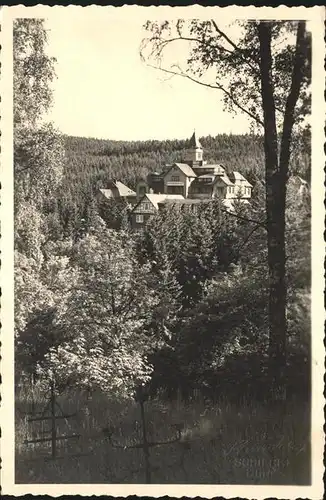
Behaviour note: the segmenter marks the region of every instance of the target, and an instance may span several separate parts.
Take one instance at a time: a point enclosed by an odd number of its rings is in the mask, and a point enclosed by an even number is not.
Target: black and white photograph
[[[212,497],[218,495],[254,498],[322,498],[324,435],[323,431],[324,315],[323,293],[324,151],[324,8],[195,7],[3,7],[1,17],[1,112],[2,326],[3,431],[6,437],[2,446],[4,494],[133,494]]]

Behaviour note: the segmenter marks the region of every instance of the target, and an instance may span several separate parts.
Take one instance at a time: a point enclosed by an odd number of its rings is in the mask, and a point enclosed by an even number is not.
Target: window
[[[168,186],[167,189],[167,194],[183,194],[183,186]]]
[[[150,210],[150,203],[144,203],[143,205],[143,209],[146,211]]]
[[[143,223],[144,221],[144,216],[141,214],[136,214],[136,223]]]
[[[174,182],[176,182],[180,181],[180,177],[177,175],[173,175],[171,180]]]

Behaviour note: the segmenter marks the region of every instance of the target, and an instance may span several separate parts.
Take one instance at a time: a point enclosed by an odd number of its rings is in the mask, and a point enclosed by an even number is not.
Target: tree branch
[[[217,32],[236,50],[238,51],[240,50],[238,46],[217,26],[216,22],[212,19],[211,18],[211,22]]]
[[[243,54],[243,50],[238,47],[217,25],[216,23],[212,18],[211,22],[213,25],[215,29],[237,52],[239,52],[244,62],[257,74],[258,74],[257,68],[256,68],[248,61],[248,57],[247,57]]]
[[[180,70],[179,72],[171,70],[157,66],[147,63],[147,67],[148,66],[166,73],[176,76],[180,76],[200,85],[213,89],[220,90],[224,93],[231,99],[235,106],[239,108],[243,112],[246,114],[257,123],[262,126],[264,125],[262,121],[255,115],[249,111],[236,101],[230,92],[226,90],[223,86],[217,83],[214,85],[200,81],[183,72]]]
[[[280,151],[280,172],[285,181],[288,175],[290,157],[291,151],[290,152],[292,131],[294,123],[294,117],[295,107],[297,103],[303,78],[305,62],[305,49],[304,45],[305,41],[305,22],[301,20],[298,24],[295,56],[292,74],[290,90],[286,102],[284,116],[283,128]]]
[[[244,221],[256,224],[258,226],[266,228],[266,221],[264,222],[259,221],[255,220],[245,217],[239,215],[222,208],[221,209],[222,212],[227,214]]]
[[[175,41],[186,41],[195,42],[201,45],[207,45],[208,43],[207,41],[197,38],[196,38],[181,36],[168,39],[161,39],[157,36],[156,36],[149,39],[149,42],[159,41],[160,43],[157,48],[161,53],[162,51],[166,45]],[[227,53],[233,54],[233,51],[230,50],[220,45],[215,45],[214,48],[216,48],[224,52],[229,52]]]
[[[249,240],[255,231],[260,227],[261,227],[261,224],[257,224],[248,234],[243,241],[239,247],[238,246],[237,253],[237,258],[239,259],[240,256],[240,252]]]

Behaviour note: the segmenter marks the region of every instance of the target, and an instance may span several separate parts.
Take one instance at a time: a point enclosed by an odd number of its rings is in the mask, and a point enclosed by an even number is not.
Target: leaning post
[[[55,459],[56,457],[56,443],[57,439],[56,424],[55,400],[55,387],[54,380],[51,380],[50,386],[51,394],[51,450],[52,458]]]

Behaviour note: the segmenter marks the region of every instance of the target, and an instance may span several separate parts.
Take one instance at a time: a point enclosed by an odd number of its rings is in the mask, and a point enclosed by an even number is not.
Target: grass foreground
[[[192,402],[187,404],[180,400],[170,401],[150,400],[145,405],[146,424],[149,441],[163,442],[176,438],[177,429],[181,429],[181,440],[171,444],[164,444],[150,448],[151,483],[158,484],[272,484],[310,485],[310,409],[308,403],[293,400],[286,403],[282,410],[267,402],[245,401],[238,405],[221,398],[217,403],[209,404],[198,395]],[[141,448],[126,448],[142,442],[142,430],[139,405],[135,403],[119,403],[111,401],[103,393],[94,393],[90,396],[80,391],[68,391],[59,396],[57,401],[65,414],[75,414],[72,418],[58,420],[58,435],[80,434],[80,438],[57,441],[57,459],[51,459],[51,442],[24,444],[25,441],[49,436],[50,420],[27,422],[32,415],[38,415],[43,411],[47,396],[37,387],[21,387],[16,393],[16,483],[27,484],[74,483],[93,484],[114,483],[145,483],[144,454]],[[114,443],[123,448],[114,448],[102,429],[112,428]]]

